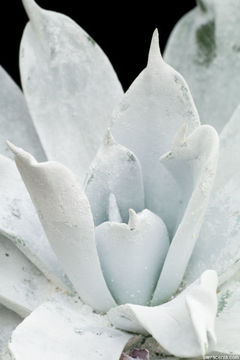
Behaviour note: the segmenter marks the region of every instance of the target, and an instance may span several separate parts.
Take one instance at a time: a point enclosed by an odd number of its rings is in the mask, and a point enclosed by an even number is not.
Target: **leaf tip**
[[[26,162],[30,164],[31,162],[31,164],[36,162],[35,158],[29,153],[23,150],[22,148],[18,147],[9,141],[7,140],[6,142],[10,150],[11,150],[15,157],[15,161],[18,162],[19,160],[22,162]]]
[[[15,156],[18,152],[19,148],[12,143],[8,140],[6,140],[6,143],[9,148],[13,153]]]
[[[129,216],[128,225],[130,229],[131,230],[135,230],[137,225],[137,216],[136,212],[132,209],[130,207],[129,212]]]
[[[30,20],[33,20],[33,17],[35,17],[36,10],[37,12],[40,8],[35,1],[36,0],[22,0],[23,5],[28,16]]]
[[[159,36],[158,29],[155,29],[152,36],[149,53],[148,58],[148,67],[155,64],[157,60],[159,63],[159,59],[162,63],[164,62],[161,53],[159,43]]]
[[[115,139],[114,139],[110,129],[109,127],[107,130],[106,136],[105,134],[104,145],[106,146],[110,146],[116,144],[116,143]]]

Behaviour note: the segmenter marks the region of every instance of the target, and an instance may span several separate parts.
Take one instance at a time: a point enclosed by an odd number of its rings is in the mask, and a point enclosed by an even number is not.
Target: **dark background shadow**
[[[85,2],[78,0],[38,0],[38,4],[46,9],[53,10],[64,13],[69,16],[81,25],[102,48],[110,59],[125,90],[129,86],[146,64],[149,45],[153,30],[158,27],[160,38],[160,44],[162,51],[169,35],[174,25],[184,14],[195,6],[195,0],[155,1],[145,1],[142,6],[139,1],[135,8],[134,3],[130,1],[114,1],[110,4],[101,0],[95,3],[91,1]],[[28,20],[22,5],[21,0],[2,0],[1,7],[0,38],[1,49],[0,54],[0,63],[18,83],[20,83],[18,65],[18,53],[21,36],[25,25]]]

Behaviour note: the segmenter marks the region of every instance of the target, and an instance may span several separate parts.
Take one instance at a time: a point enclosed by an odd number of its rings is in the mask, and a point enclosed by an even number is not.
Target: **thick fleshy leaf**
[[[122,95],[122,88],[108,59],[92,38],[71,19],[61,14],[41,9],[33,0],[22,0],[31,22],[26,27],[21,44],[20,64],[22,84],[30,112],[46,153],[51,160],[57,160],[70,167],[82,180],[103,139],[104,134],[109,123],[112,110]]]
[[[131,303],[145,305],[149,304],[154,289],[158,280],[169,246],[169,239],[166,227],[162,220],[156,215],[146,209],[140,213],[136,214],[133,210],[129,210],[129,220],[128,224],[113,222],[106,222],[100,225],[96,229],[96,240],[98,252],[104,276],[108,285],[118,304]]]
[[[188,283],[195,279],[206,267],[209,267],[216,270],[219,274],[221,283],[227,280],[227,278],[231,276],[240,269],[240,250],[239,246],[240,224],[240,195],[239,191],[240,175],[239,171],[234,177],[230,179],[228,183],[220,189],[214,193],[209,205],[204,222],[203,223],[198,241],[195,248],[185,276],[184,281]]]
[[[42,305],[20,324],[14,332],[9,347],[11,353],[15,360],[32,360],[34,354],[34,360],[51,360],[55,359],[62,360],[75,360],[79,359],[96,360],[101,360],[105,359],[112,360],[118,360],[125,345],[132,336],[112,328],[109,324],[105,317],[98,315],[92,313],[90,308],[84,305],[77,304],[76,300],[69,298],[65,301],[57,300]]]
[[[217,277],[216,272],[209,270],[203,273],[200,279],[199,279],[174,299],[167,303],[156,307],[146,307],[138,305],[126,304],[113,309],[108,313],[111,321],[116,327],[127,331],[147,334],[151,334],[168,353],[181,357],[189,357],[202,356],[212,349],[215,342],[214,326],[217,307],[217,297],[216,293],[217,283]]]
[[[195,248],[184,280],[188,283],[197,278],[205,268],[211,268],[217,270],[219,277],[221,274],[220,282],[224,281],[240,268],[240,249],[239,245],[240,227],[240,194],[239,190],[240,178],[239,155],[240,145],[240,108],[238,108],[231,119],[222,132],[220,138],[220,153],[216,179],[207,212],[202,227],[198,241]]]
[[[15,155],[15,161],[39,215],[40,220],[51,244],[58,258],[74,286],[76,290],[85,302],[97,310],[104,311],[115,305],[115,303],[104,280],[96,248],[94,232],[94,225],[89,203],[86,197],[71,171],[59,163],[55,162],[51,162],[37,163],[35,159],[29,154],[23,150],[12,145],[10,146]]]
[[[218,314],[216,321],[216,328],[217,342],[215,350],[221,353],[229,354],[230,356],[239,355],[240,353],[239,335],[240,327],[240,286],[239,275],[223,286],[220,290],[218,296],[219,301]]]
[[[113,135],[118,142],[131,150],[138,158],[142,166],[143,175],[145,190],[145,202],[146,207],[161,217],[167,225],[168,229],[171,234],[176,228],[177,219],[181,211],[181,196],[180,191],[175,181],[162,164],[158,161],[160,156],[169,150],[170,146],[177,131],[185,122],[187,125],[187,134],[191,133],[199,124],[199,118],[192,99],[187,85],[181,75],[164,62],[160,54],[157,31],[154,32],[149,55],[148,65],[129,88],[118,108],[115,110],[112,131]]]
[[[10,338],[12,332],[18,324],[22,321],[21,317],[20,317],[15,313],[1,305],[0,306],[0,358],[3,359],[5,355],[8,342]]]
[[[95,227],[96,226],[109,219],[109,195],[113,193],[120,211],[120,215],[124,222],[128,222],[128,212],[129,208],[133,208],[136,212],[141,211],[144,207],[144,191],[142,178],[141,167],[138,160],[133,153],[126,148],[116,143],[108,130],[108,132],[103,145],[98,152],[90,168],[88,175],[86,179],[85,192],[89,200],[94,218]]]
[[[206,212],[216,172],[219,149],[219,139],[215,129],[205,124],[197,128],[189,137],[185,137],[185,127],[180,131],[175,140],[172,150],[163,157],[162,160],[167,168],[172,172],[176,179],[182,187],[184,198],[189,200],[186,206],[185,212],[175,235],[171,243],[151,304],[156,305],[168,300],[177,290],[182,280],[200,232],[202,223]]]
[[[199,6],[183,17],[178,23],[172,33],[168,42],[165,52],[165,60],[180,72],[188,82],[202,122],[213,125],[219,132],[228,121],[239,102],[240,75],[240,42],[239,38],[240,10],[238,0],[219,1],[199,0],[198,2]]]
[[[39,220],[36,212],[19,173],[14,162],[0,154],[0,199],[1,203],[0,210],[0,233],[12,240],[15,245],[44,273],[47,278],[51,280],[59,286],[63,288],[69,283],[46,237]]]
[[[39,161],[44,161],[46,157],[32,121],[22,92],[1,66],[0,69],[0,124],[0,153],[12,157],[12,153],[11,152],[6,144],[7,139],[24,147],[29,151],[34,154]]]
[[[15,247],[10,240],[0,236],[0,303],[1,303],[18,314],[23,317],[29,314],[34,309],[49,298],[56,291],[56,287],[46,279],[42,273]]]

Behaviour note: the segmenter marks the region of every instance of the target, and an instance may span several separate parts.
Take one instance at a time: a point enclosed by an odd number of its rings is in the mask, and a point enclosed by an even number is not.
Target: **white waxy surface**
[[[191,357],[205,356],[207,351],[211,351],[216,341],[215,337],[214,326],[217,308],[217,297],[216,293],[217,283],[217,277],[216,272],[209,270],[204,272],[200,278],[175,298],[172,300],[162,305],[154,307],[149,307],[130,304],[122,305],[111,310],[108,314],[111,322],[120,329],[136,333],[148,334],[152,335],[163,348],[167,352],[175,356],[193,358]]]
[[[26,148],[26,149],[34,154],[39,161],[44,161],[46,157],[31,118],[23,95],[21,91],[11,78],[1,66],[0,69],[0,126],[1,130],[0,135],[0,153],[12,158],[12,154],[5,141],[8,140]]]
[[[201,122],[209,124],[215,127],[220,133],[224,126],[229,120],[239,103],[240,73],[240,46],[239,33],[240,15],[239,0],[233,0],[224,1],[218,0],[198,0],[199,6],[191,11],[178,22],[170,36],[164,55],[165,60],[184,76],[189,85],[194,100],[200,115]]]
[[[22,83],[25,95],[30,112],[45,151],[49,159],[59,161],[70,168],[83,180],[86,172],[101,143],[111,118],[111,112],[122,96],[122,88],[112,67],[107,57],[91,37],[73,21],[66,16],[55,12],[43,10],[32,0],[23,0],[24,5],[30,19],[22,38],[20,53],[20,66]]]
[[[162,220],[156,215],[146,209],[136,215],[135,211],[130,209],[129,212],[129,220],[128,224],[113,222],[106,222],[98,226],[95,231],[97,247],[100,260],[106,282],[118,304],[130,303],[137,304],[146,305],[150,302],[152,294],[158,280],[169,246],[169,239],[166,227]]]
[[[15,160],[20,173],[38,212],[40,220],[51,245],[74,287],[84,302],[92,306],[95,310],[106,311],[113,306],[115,306],[115,302],[105,282],[102,272],[96,248],[94,229],[94,225],[89,203],[87,198],[71,171],[61,164],[53,161],[49,162],[38,163],[30,154],[21,149],[9,144],[15,155]]]
[[[129,208],[133,208],[136,212],[143,210],[144,206],[144,190],[142,176],[141,166],[135,155],[128,149],[116,143],[109,131],[108,130],[104,143],[99,150],[90,168],[86,179],[85,192],[88,198],[94,218],[95,227],[103,222],[108,220],[109,198],[110,193],[113,193],[116,199],[123,222],[127,222],[128,218],[128,212]]]
[[[12,354],[15,360],[32,360],[34,355],[34,360],[51,360],[55,359],[62,360],[101,360],[105,359],[112,360],[119,360],[120,356],[125,345],[132,336],[110,327],[109,323],[104,317],[92,313],[90,308],[84,305],[78,304],[73,300],[69,299],[65,302],[60,299],[42,305],[20,324],[14,332],[9,347]]]
[[[231,178],[235,176],[236,173],[240,171],[239,160],[238,162],[239,156],[240,130],[240,104],[235,110],[232,116],[226,124],[220,134],[220,153],[219,157],[218,170],[216,179],[215,188],[220,191],[222,186],[224,186]]]
[[[121,217],[119,209],[115,195],[112,193],[111,192],[109,196],[108,207],[108,219],[109,221],[113,221],[121,223],[122,221],[122,217]]]
[[[218,295],[218,315],[216,321],[216,327],[217,343],[215,349],[218,352],[226,354],[229,354],[229,358],[234,355],[239,355],[240,351],[239,337],[240,315],[240,281],[239,277],[234,278],[221,288]]]
[[[159,161],[160,156],[169,151],[175,135],[179,128],[185,123],[187,124],[187,134],[191,133],[199,124],[199,118],[188,87],[181,75],[163,61],[160,53],[158,35],[155,30],[150,48],[148,64],[147,66],[132,84],[124,96],[120,104],[114,111],[113,125],[111,130],[116,141],[122,145],[133,151],[141,163],[143,175],[145,191],[145,207],[160,216],[167,226],[171,237],[176,229],[176,225],[179,214],[182,214],[181,197],[180,189],[171,175]]]
[[[0,154],[0,168],[1,172],[0,181],[0,196],[1,200],[0,213],[0,233],[9,238],[46,276],[49,279],[61,287],[66,288],[67,281],[63,271],[49,243],[43,230],[34,207],[27,191],[14,162]]]
[[[0,358],[5,360],[5,355],[7,351],[7,346],[12,332],[18,324],[22,321],[21,317],[15,313],[8,309],[2,305],[0,305]]]
[[[17,313],[22,317],[26,316],[43,302],[47,300],[56,291],[56,287],[46,279],[42,273],[26,258],[10,240],[0,236],[0,303]]]
[[[152,305],[157,305],[168,300],[171,296],[175,294],[182,280],[199,235],[208,204],[216,173],[219,150],[219,139],[215,129],[206,125],[197,128],[190,136],[186,137],[183,129],[179,132],[171,151],[161,158],[165,165],[172,173],[181,186],[185,198],[189,198],[185,211],[169,249],[152,301]]]
[[[226,281],[229,276],[240,268],[240,248],[239,244],[240,228],[240,195],[239,190],[240,178],[239,155],[240,131],[240,108],[238,107],[233,116],[224,128],[220,136],[220,152],[216,178],[210,201],[201,230],[200,235],[195,248],[184,280],[188,283],[197,278],[205,268],[211,268],[216,270],[221,277],[220,281]]]

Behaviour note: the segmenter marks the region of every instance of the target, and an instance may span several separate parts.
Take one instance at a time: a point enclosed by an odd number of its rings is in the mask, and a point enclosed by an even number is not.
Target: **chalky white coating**
[[[24,5],[29,17],[30,21],[26,27],[22,39],[20,53],[20,62],[21,78],[25,96],[30,112],[45,151],[50,160],[58,160],[73,170],[79,178],[83,180],[89,165],[102,141],[106,129],[110,122],[112,110],[122,96],[122,88],[112,67],[107,57],[91,37],[71,19],[64,15],[42,9],[32,0],[25,0]]]

